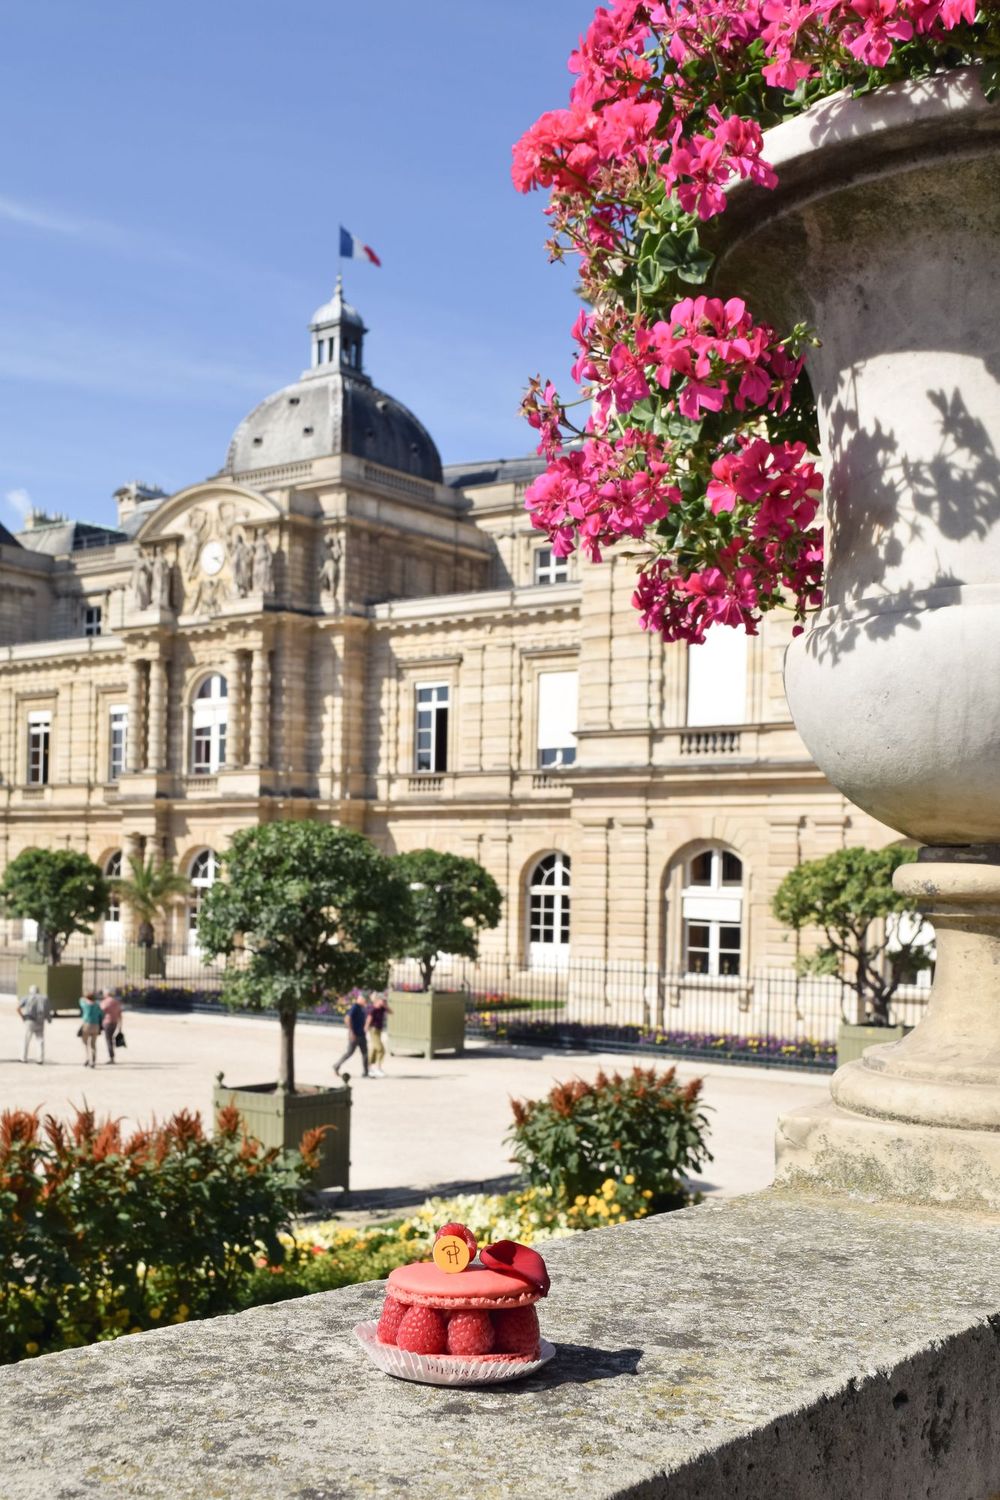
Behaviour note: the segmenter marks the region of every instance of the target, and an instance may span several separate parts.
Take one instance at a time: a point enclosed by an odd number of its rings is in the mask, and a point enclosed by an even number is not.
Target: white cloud
[[[14,488],[6,491],[3,498],[7,507],[14,513],[19,523],[24,523],[33,503],[29,492],[23,488]]]

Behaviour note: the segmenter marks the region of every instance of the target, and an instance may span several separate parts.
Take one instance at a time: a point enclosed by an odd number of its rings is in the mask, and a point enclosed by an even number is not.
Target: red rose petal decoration
[[[535,1287],[544,1298],[550,1289],[550,1279],[542,1256],[532,1248],[510,1240],[503,1240],[480,1250],[480,1260],[483,1265],[498,1272],[513,1272]]]

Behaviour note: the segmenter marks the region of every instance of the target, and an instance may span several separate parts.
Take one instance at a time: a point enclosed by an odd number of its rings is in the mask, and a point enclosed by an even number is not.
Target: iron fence
[[[838,1024],[844,1015],[845,991],[835,978],[803,976],[778,968],[736,977],[672,973],[634,962],[575,959],[564,966],[538,967],[512,957],[486,956],[474,962],[443,957],[435,970],[434,987],[465,992],[468,1034],[504,1043],[683,1056],[825,1068],[834,1067]],[[124,947],[77,939],[69,945],[64,958],[82,964],[84,990],[108,988],[128,992],[128,1002],[159,1009],[220,1011],[224,965],[207,963],[196,950],[161,949],[144,960]],[[896,991],[893,1020],[916,1025],[926,1006],[927,989],[912,985]],[[0,992],[15,992],[17,961],[24,956],[24,947],[0,948]],[[390,988],[420,989],[417,965],[404,960],[391,968]],[[318,1022],[341,1020],[348,998],[331,996],[315,1017]]]

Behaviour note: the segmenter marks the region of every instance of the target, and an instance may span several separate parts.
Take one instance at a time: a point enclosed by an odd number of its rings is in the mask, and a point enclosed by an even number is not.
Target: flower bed
[[[508,1021],[496,1015],[482,1014],[468,1018],[467,1026],[478,1035],[500,1042],[596,1051],[618,1051],[695,1057],[705,1059],[752,1062],[833,1070],[836,1065],[836,1043],[815,1038],[656,1029],[633,1024],[599,1025],[555,1019],[516,1017]]]

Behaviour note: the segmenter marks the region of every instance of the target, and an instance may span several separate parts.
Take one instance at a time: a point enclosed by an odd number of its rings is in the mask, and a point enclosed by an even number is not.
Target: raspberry
[[[489,1312],[484,1311],[468,1310],[453,1313],[449,1320],[447,1332],[447,1353],[457,1355],[485,1355],[494,1351],[495,1335]]]
[[[477,1252],[477,1240],[470,1230],[460,1223],[450,1222],[437,1231],[435,1238],[435,1243],[443,1236],[448,1235],[455,1236],[466,1241],[469,1247],[471,1256],[474,1260]]]
[[[387,1293],[383,1306],[377,1330],[377,1337],[380,1342],[388,1344],[395,1344],[397,1333],[401,1319],[407,1309],[406,1305]]]
[[[396,1346],[405,1351],[426,1355],[445,1353],[447,1341],[447,1328],[446,1319],[436,1309],[419,1306],[409,1306],[405,1310],[396,1333]]]
[[[498,1352],[526,1355],[533,1355],[538,1351],[540,1334],[537,1313],[533,1305],[497,1311],[492,1314],[496,1338],[495,1347]]]

